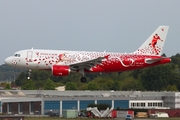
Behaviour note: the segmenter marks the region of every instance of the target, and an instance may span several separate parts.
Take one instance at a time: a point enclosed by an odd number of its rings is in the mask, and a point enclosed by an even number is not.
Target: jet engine
[[[65,76],[69,75],[70,71],[70,67],[69,66],[55,65],[53,66],[52,67],[52,74],[55,76]]]

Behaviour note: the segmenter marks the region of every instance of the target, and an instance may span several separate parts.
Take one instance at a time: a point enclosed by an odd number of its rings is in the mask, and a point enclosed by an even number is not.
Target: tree
[[[144,90],[143,86],[142,86],[141,82],[140,82],[132,77],[127,77],[127,78],[123,80],[120,84],[121,84],[121,90]]]
[[[49,78],[48,78],[45,83],[44,88],[46,90],[55,90],[55,85],[53,81]]]
[[[168,85],[166,89],[168,91],[178,91],[178,90],[176,86],[177,85]]]
[[[142,83],[146,90],[158,90],[156,91],[164,90],[170,83],[170,85],[177,84],[178,82],[179,77],[177,76],[179,76],[174,70],[172,64],[165,64],[167,65],[163,65],[149,68],[145,69],[144,70],[141,76]]]
[[[98,86],[95,82],[91,81],[93,82],[89,82],[87,86],[87,89],[90,90],[98,90],[100,88]]]
[[[35,81],[34,82],[35,87],[38,91],[40,89],[44,89],[44,83],[45,85],[44,80],[37,80]]]
[[[26,80],[23,86],[22,87],[23,90],[35,90],[35,88],[34,81],[30,80]]]
[[[77,90],[77,87],[75,83],[73,82],[67,82],[65,86],[66,90]]]
[[[11,89],[11,87],[10,83],[6,83],[5,86],[4,90],[5,89],[7,90]]]
[[[26,76],[28,76],[23,72],[21,72],[15,81],[16,85],[19,86],[23,85],[24,80],[26,80]]]
[[[113,85],[112,84],[111,90],[115,90],[116,91],[121,89],[120,84],[117,80],[116,80]]]

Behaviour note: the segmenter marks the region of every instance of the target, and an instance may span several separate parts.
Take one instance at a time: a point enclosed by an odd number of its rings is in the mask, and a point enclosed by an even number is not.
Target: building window
[[[163,106],[162,103],[158,103],[158,106],[162,107]]]
[[[133,103],[133,107],[136,107],[136,103]]]
[[[141,107],[145,107],[145,103],[141,103]]]
[[[137,106],[140,107],[141,105],[141,103],[137,103]]]
[[[20,112],[23,112],[23,103],[21,101],[19,104],[20,110],[19,108]]]
[[[12,103],[7,103],[9,104],[8,108],[9,106],[9,112],[12,112]]]
[[[157,103],[153,103],[153,106],[157,106]]]
[[[134,103],[135,108],[137,105],[137,103]]]
[[[148,106],[152,106],[152,103],[148,103]]]
[[[31,112],[34,112],[34,102],[31,102],[30,104],[31,108]]]
[[[134,107],[134,103],[131,103],[131,107]]]

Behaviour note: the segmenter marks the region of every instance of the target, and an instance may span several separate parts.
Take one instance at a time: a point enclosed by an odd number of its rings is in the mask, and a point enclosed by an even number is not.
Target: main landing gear
[[[81,80],[82,83],[86,83],[87,79],[86,77],[82,77]]]
[[[87,80],[86,76],[85,78],[84,75],[84,70],[82,69],[78,72],[82,74],[82,78],[80,79],[82,83],[85,83]]]

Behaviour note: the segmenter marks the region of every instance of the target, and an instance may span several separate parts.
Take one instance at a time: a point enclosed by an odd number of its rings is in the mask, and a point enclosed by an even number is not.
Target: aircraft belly
[[[105,63],[101,65],[98,65],[94,67],[92,67],[91,71],[88,72],[117,72],[124,71],[126,68],[127,70],[131,67],[127,67],[129,68],[123,66],[120,62],[116,63],[111,63],[113,62],[109,63]]]
[[[142,60],[134,61],[130,61],[126,60],[122,61],[106,61],[101,64],[102,65],[96,65],[95,67],[91,67],[93,68],[88,72],[120,72],[124,71],[133,70],[141,68],[146,67],[143,61],[143,58]]]

